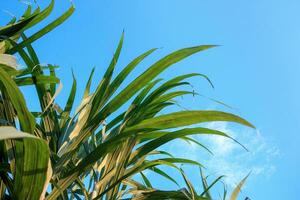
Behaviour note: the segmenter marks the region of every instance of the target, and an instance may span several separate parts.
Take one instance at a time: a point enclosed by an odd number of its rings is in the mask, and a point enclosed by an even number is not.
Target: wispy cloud
[[[182,141],[175,141],[169,148],[175,155],[197,160],[205,165],[207,169],[207,173],[217,176],[222,175],[226,176],[223,181],[230,187],[234,187],[243,177],[251,171],[251,178],[252,180],[259,175],[263,175],[264,178],[268,178],[276,171],[276,167],[273,163],[274,159],[279,156],[279,149],[266,141],[259,131],[240,127],[233,126],[229,123],[225,122],[215,122],[207,125],[206,128],[216,129],[226,133],[237,140],[244,145],[249,151],[244,150],[242,147],[232,140],[224,137],[218,136],[198,135],[193,138],[204,144],[215,154],[210,156],[201,149],[197,145],[193,144],[188,145]],[[184,151],[174,151],[174,149],[181,149]]]

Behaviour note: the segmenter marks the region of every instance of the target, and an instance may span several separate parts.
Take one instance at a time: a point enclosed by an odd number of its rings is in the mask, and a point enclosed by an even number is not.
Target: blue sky
[[[60,99],[65,99],[71,84],[70,70],[73,69],[79,83],[85,83],[92,67],[96,66],[97,72],[96,77],[100,78],[112,55],[115,47],[123,29],[125,30],[125,42],[120,62],[119,69],[140,53],[153,47],[162,47],[159,51],[141,66],[138,72],[143,71],[151,62],[164,55],[179,48],[201,44],[217,44],[222,46],[196,55],[176,65],[161,76],[167,78],[183,73],[196,72],[207,74],[212,80],[215,85],[215,90],[210,89],[204,80],[196,79],[190,80],[196,91],[206,96],[221,100],[234,107],[233,111],[200,97],[181,99],[181,103],[189,109],[220,109],[233,112],[246,118],[257,126],[257,131],[231,125],[226,123],[212,124],[217,128],[228,131],[249,148],[249,153],[227,141],[206,139],[218,153],[218,147],[229,148],[226,153],[202,160],[198,151],[189,146],[180,154],[187,153],[193,158],[198,159],[210,166],[219,165],[220,171],[230,173],[236,171],[239,177],[246,175],[247,171],[252,170],[253,174],[242,194],[254,199],[299,199],[299,189],[300,166],[298,145],[300,141],[299,131],[300,125],[300,104],[299,78],[300,72],[300,24],[299,17],[300,1],[294,0],[254,0],[250,1],[240,0],[213,1],[201,0],[90,0],[81,1],[74,0],[76,11],[70,20],[35,44],[42,62],[58,64],[62,67],[58,72],[64,84],[64,91],[60,95]],[[22,9],[18,1],[0,2],[0,19],[9,19],[8,15],[4,10],[19,15]],[[61,0],[57,2],[53,18],[63,12],[70,4],[68,0]],[[182,143],[176,142],[166,148],[183,148]],[[79,95],[84,88],[79,88]],[[200,181],[193,177],[193,182]],[[40,2],[43,6],[46,1]],[[194,171],[190,170],[189,175]]]

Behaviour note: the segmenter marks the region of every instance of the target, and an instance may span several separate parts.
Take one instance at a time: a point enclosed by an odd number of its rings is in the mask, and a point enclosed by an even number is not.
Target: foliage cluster
[[[205,110],[182,111],[165,114],[161,114],[162,110],[176,103],[174,98],[184,95],[193,95],[193,92],[180,89],[180,86],[189,84],[186,79],[192,77],[199,76],[209,80],[205,75],[196,73],[181,75],[164,82],[156,77],[162,72],[176,63],[196,53],[214,47],[213,45],[204,45],[181,49],[162,58],[150,66],[132,82],[119,92],[120,87],[135,68],[148,56],[157,49],[151,49],[141,54],[124,67],[120,73],[113,77],[113,73],[122,49],[124,35],[123,33],[112,59],[102,79],[94,91],[90,90],[94,69],[91,73],[86,85],[80,105],[75,110],[73,105],[76,94],[77,83],[73,74],[73,82],[66,105],[62,106],[57,104],[55,100],[61,89],[61,83],[55,72],[58,66],[41,64],[32,43],[46,34],[65,21],[74,11],[73,5],[62,15],[28,37],[24,32],[47,18],[53,9],[54,0],[43,11],[38,8],[34,10],[30,5],[19,20],[15,18],[0,28],[0,184],[0,199],[32,200],[37,199],[133,199],[137,200],[148,199],[191,199],[195,200],[212,199],[210,190],[222,177],[208,184],[205,176],[201,173],[203,185],[200,192],[196,190],[178,164],[191,164],[199,167],[201,172],[202,165],[195,161],[184,158],[173,157],[169,152],[159,151],[159,147],[175,139],[182,139],[189,142],[193,142],[206,149],[202,144],[190,137],[196,134],[207,134],[230,137],[227,133],[199,126],[203,122],[226,121],[238,123],[246,126],[253,127],[249,122],[235,115],[219,111]],[[165,191],[154,188],[144,172],[150,170],[159,176],[177,184],[176,180],[160,168],[161,164],[176,169],[186,183],[186,187],[169,191]],[[40,110],[36,112],[30,111],[20,87],[34,87],[38,98]],[[14,54],[19,54],[26,67],[19,69]],[[233,193],[231,198],[235,199],[245,178]],[[138,182],[135,178],[139,174],[144,182]],[[155,159],[151,159],[151,155],[157,155]],[[189,125],[196,125],[191,128],[185,127]],[[225,190],[223,199],[227,198]]]

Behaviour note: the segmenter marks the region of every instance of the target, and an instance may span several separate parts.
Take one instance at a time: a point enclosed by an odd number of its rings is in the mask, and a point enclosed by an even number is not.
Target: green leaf
[[[34,15],[30,17],[20,21],[16,23],[10,24],[6,26],[0,28],[0,36],[5,37],[9,37],[14,36],[14,35],[19,33],[20,32],[34,19],[36,15]],[[2,37],[1,39],[3,39]]]
[[[256,128],[254,126],[247,121],[237,116],[232,114],[219,111],[180,111],[182,112],[177,112],[169,114],[159,116],[151,119],[147,119],[138,124],[131,127],[129,127],[124,131],[136,131],[141,130],[154,129],[156,130],[161,129],[178,128],[178,127],[190,125],[199,123],[217,121],[222,121],[235,122],[252,128]]]
[[[33,63],[36,65],[38,65],[40,63],[36,53],[32,46],[30,45],[32,44],[28,44],[27,43],[26,48],[31,58]],[[25,34],[23,33],[22,32],[21,36],[23,40],[27,40],[27,38]]]
[[[21,128],[22,131],[28,132],[32,134],[35,128],[35,119],[33,115],[28,110],[26,105],[25,100],[22,94],[15,83],[4,70],[0,68],[0,87],[2,84],[2,86],[7,92],[11,102],[13,106],[17,112],[18,118],[20,122]]]
[[[163,85],[159,87],[147,96],[147,97],[143,102],[141,106],[141,109],[152,102],[157,99],[163,94],[167,92],[167,91],[180,86],[185,85],[189,85],[189,83],[187,82],[180,82],[178,83],[172,83],[165,85],[164,83]]]
[[[44,141],[36,139],[25,139],[22,141],[17,141],[16,152],[17,155],[16,160],[16,171],[14,179],[14,194],[17,199],[24,199],[25,196],[29,199],[39,199],[40,196],[43,190],[47,175],[47,167],[50,153],[47,145]]]
[[[194,187],[193,186],[191,182],[190,182],[182,169],[180,169],[181,174],[187,186],[187,188],[189,191],[190,195],[192,199],[192,200],[196,200],[196,196],[197,194]]]
[[[238,195],[240,192],[242,188],[245,183],[251,172],[247,174],[247,176],[243,178],[234,190],[231,195],[230,200],[236,200],[238,196]]]
[[[93,116],[101,107],[106,101],[107,98],[112,91],[109,90],[109,84],[111,80],[114,70],[120,55],[123,44],[124,38],[124,32],[123,32],[121,37],[117,48],[114,54],[110,64],[105,73],[102,80],[98,86],[94,95],[92,102],[92,106],[90,114],[90,116]]]
[[[199,76],[204,78],[208,81],[212,88],[214,88],[214,87],[210,79],[206,75],[197,73],[191,73],[189,74],[181,75],[174,78],[166,82],[162,87],[172,84],[177,83],[185,79],[190,78],[195,76]]]
[[[22,140],[16,140],[15,158],[16,166],[16,171],[14,172],[13,195],[14,199],[20,200],[25,198],[32,199],[39,199],[42,193],[44,186],[46,182],[47,172],[49,157],[50,153],[46,142],[28,133],[18,131],[13,127],[0,127],[0,140],[15,139],[24,139]]]
[[[43,28],[42,29],[31,36],[29,37],[25,40],[18,44],[18,47],[14,47],[8,51],[10,52],[8,53],[12,54],[16,53],[18,48],[22,48],[32,43],[43,36],[48,33],[61,24],[67,19],[71,16],[74,11],[74,7],[72,5],[65,13],[55,20]]]
[[[22,16],[21,18],[26,18],[30,16],[32,7],[30,6],[32,5],[28,5],[26,10]]]
[[[36,76],[34,77],[36,78],[30,77],[26,77],[18,78],[14,79],[15,83],[19,86],[33,85],[36,84],[50,84],[54,83],[56,84],[60,82],[60,81],[57,77],[53,76],[40,75]]]
[[[63,127],[67,121],[67,119],[68,119],[72,108],[74,103],[76,92],[77,86],[77,82],[73,73],[72,72],[73,82],[72,87],[70,93],[65,107],[64,110],[61,115],[60,127]]]
[[[87,98],[89,96],[91,83],[92,79],[95,69],[94,67],[91,72],[87,83],[85,89],[83,99]]]
[[[203,148],[208,151],[212,156],[213,154],[213,152],[208,148],[207,147],[196,140],[192,138],[186,137],[182,137],[182,139],[188,142],[192,142]]]
[[[202,181],[202,183],[204,190],[200,195],[200,196],[204,196],[208,198],[210,200],[212,200],[211,193],[210,195],[210,190],[213,186],[214,185],[225,176],[220,176],[216,179],[208,186],[206,178],[203,173],[201,167],[200,169],[200,173]]]
[[[176,180],[163,171],[156,167],[151,167],[153,168],[149,168],[149,169],[158,174],[173,182],[174,183],[179,187],[179,185]]]
[[[153,101],[150,105],[157,104],[159,104],[173,99],[179,96],[181,96],[189,94],[194,94],[193,92],[185,91],[174,91],[176,92],[172,92],[162,95],[154,100]]]
[[[140,172],[140,173],[145,184],[148,188],[152,188],[152,186],[150,180],[145,176],[143,172]]]

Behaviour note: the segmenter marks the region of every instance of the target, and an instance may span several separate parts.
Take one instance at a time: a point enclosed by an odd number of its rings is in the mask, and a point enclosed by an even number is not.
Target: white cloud
[[[237,183],[251,171],[250,179],[255,181],[256,177],[261,177],[268,178],[276,171],[276,167],[273,163],[274,159],[280,155],[278,148],[272,145],[268,142],[262,136],[259,131],[254,130],[242,127],[231,126],[231,124],[226,122],[215,122],[207,124],[206,128],[216,129],[226,133],[237,140],[244,145],[249,151],[244,150],[241,146],[232,140],[221,136],[198,135],[193,137],[193,138],[206,145],[215,155],[209,155],[196,145],[188,145],[182,141],[177,141],[171,144],[168,148],[174,155],[197,160],[203,164],[208,169],[206,174],[211,174],[216,176],[221,175],[225,175],[224,181],[228,187],[235,187]],[[174,149],[180,149],[183,151],[174,151]]]

